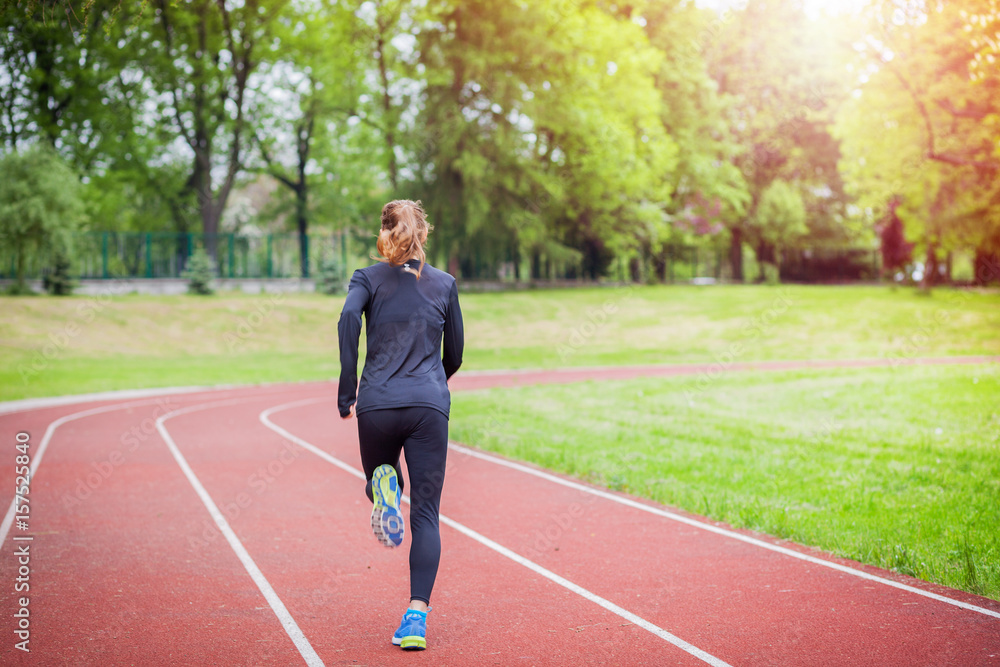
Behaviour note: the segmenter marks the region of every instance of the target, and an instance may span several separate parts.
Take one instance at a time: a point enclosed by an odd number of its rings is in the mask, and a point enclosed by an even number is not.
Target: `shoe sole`
[[[381,544],[390,548],[397,547],[402,543],[405,531],[403,518],[399,509],[400,497],[395,470],[392,466],[383,465],[375,470],[372,480],[372,492],[374,503],[370,521],[372,532]]]
[[[400,645],[403,650],[426,650],[426,641],[425,637],[415,636],[408,636],[401,639]]]

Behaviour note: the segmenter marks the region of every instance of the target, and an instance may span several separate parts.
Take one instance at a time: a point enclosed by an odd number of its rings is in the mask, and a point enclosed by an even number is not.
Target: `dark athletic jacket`
[[[459,305],[456,281],[451,275],[425,264],[420,279],[400,266],[380,263],[354,271],[338,326],[341,369],[337,407],[342,417],[348,414],[357,394],[356,414],[379,409],[422,406],[436,409],[448,416],[450,409],[450,393],[446,382],[461,366],[464,343],[463,319]],[[357,382],[358,350],[362,312],[366,321],[367,351],[360,386]],[[420,262],[413,260],[407,266],[416,267]]]

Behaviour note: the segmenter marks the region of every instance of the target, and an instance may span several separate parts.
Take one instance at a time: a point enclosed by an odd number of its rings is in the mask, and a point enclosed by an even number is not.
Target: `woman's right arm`
[[[338,393],[338,410],[342,418],[348,418],[353,412],[353,407],[356,401],[358,350],[361,327],[361,315],[368,301],[370,293],[367,279],[360,270],[355,271],[350,282],[348,294],[338,324],[339,347],[341,368]]]

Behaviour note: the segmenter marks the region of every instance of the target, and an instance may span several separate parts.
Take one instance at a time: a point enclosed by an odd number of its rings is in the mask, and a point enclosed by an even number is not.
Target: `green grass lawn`
[[[1000,293],[940,290],[928,297],[909,290],[872,287],[674,286],[531,291],[462,295],[467,332],[466,369],[544,367],[693,362],[728,360],[867,358],[1000,354]],[[336,326],[343,298],[314,295],[262,295],[224,294],[211,297],[2,297],[0,327],[0,400],[127,388],[201,384],[331,379],[339,373]]]
[[[466,392],[454,395],[450,434],[454,439],[725,522],[818,547],[850,558],[1000,600],[1000,387],[1000,365],[909,367],[798,372],[732,373],[701,385],[694,376]]]

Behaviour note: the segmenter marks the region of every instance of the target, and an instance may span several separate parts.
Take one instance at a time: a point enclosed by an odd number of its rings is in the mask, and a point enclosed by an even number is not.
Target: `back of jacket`
[[[452,276],[425,264],[419,280],[408,267],[416,268],[420,262],[414,260],[403,266],[380,263],[354,272],[338,326],[341,368],[338,397],[338,408],[341,416],[346,416],[355,400],[357,414],[371,410],[417,406],[430,407],[449,415],[451,399],[446,380],[461,366],[464,343],[464,332],[456,282]],[[367,351],[361,381],[357,383],[358,348],[362,313],[366,321]]]

